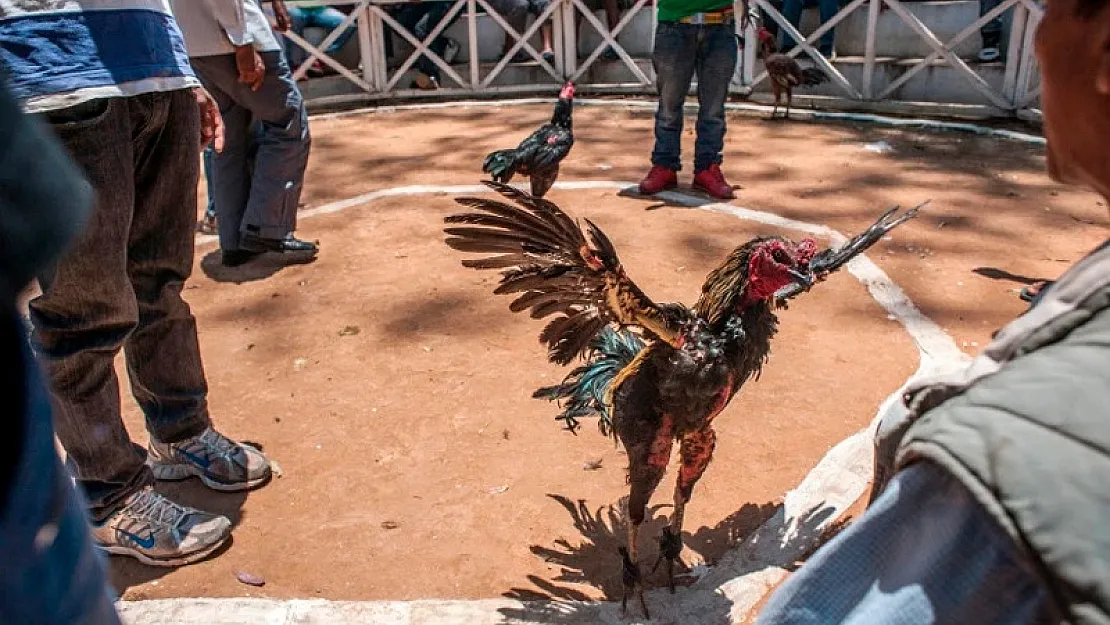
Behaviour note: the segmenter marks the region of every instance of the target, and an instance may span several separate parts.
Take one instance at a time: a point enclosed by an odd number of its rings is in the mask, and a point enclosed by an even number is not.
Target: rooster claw
[[[675,532],[669,527],[664,527],[659,540],[660,553],[652,569],[653,573],[657,570],[660,564],[666,561],[666,569],[668,581],[668,586],[671,594],[675,594],[675,587],[673,570],[675,561],[679,559],[683,546],[683,544],[680,532]]]
[[[622,559],[622,575],[623,593],[621,605],[621,614],[623,618],[627,613],[627,604],[630,593],[637,593],[644,618],[650,620],[651,618],[645,599],[641,573],[637,564],[633,562],[626,548],[622,546],[618,548]]]

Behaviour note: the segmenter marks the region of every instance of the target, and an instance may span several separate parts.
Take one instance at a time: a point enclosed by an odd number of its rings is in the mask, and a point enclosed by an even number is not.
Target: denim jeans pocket
[[[107,119],[120,99],[116,98],[97,98],[66,108],[42,113],[43,120],[53,126],[54,130],[60,134],[82,130],[96,125]]]

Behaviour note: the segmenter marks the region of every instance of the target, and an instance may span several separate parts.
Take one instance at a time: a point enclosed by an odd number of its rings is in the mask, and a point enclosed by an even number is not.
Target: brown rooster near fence
[[[789,119],[789,114],[792,98],[793,88],[800,86],[815,86],[828,81],[828,77],[823,71],[816,67],[804,68],[794,59],[785,54],[774,52],[774,36],[766,28],[761,26],[758,31],[758,35],[762,50],[764,65],[769,77],[775,101],[775,106],[771,115],[771,120],[775,118],[783,92],[786,96],[786,103],[784,119]]]
[[[775,236],[756,238],[738,247],[708,276],[696,305],[655,303],[628,277],[609,238],[587,218],[585,231],[555,204],[495,182],[485,183],[513,203],[466,196],[455,201],[475,211],[446,217],[446,243],[457,251],[493,255],[462,261],[468,268],[504,270],[496,294],[516,294],[509,308],[515,312],[529,310],[533,318],[555,317],[540,334],[552,362],[565,366],[581,354],[586,358],[561,384],[537,390],[534,397],[562,401],[563,412],[557,417],[574,433],[581,418],[597,416],[602,434],[616,437],[627,451],[629,485],[627,547],[621,547],[625,591],[622,608],[632,591],[637,591],[645,617],[648,613],[639,566],[637,538],[650,499],[663,477],[674,443],[678,442],[681,464],[674,493],[674,512],[660,539],[660,562],[666,561],[669,587],[674,590],[672,567],[681,552],[683,513],[693,489],[710,462],[716,441],[712,423],[746,381],[760,374],[778,323],[773,310],[837,269],[917,213],[918,207],[895,217],[895,207],[844,246],[817,252],[813,239],[797,241]]]

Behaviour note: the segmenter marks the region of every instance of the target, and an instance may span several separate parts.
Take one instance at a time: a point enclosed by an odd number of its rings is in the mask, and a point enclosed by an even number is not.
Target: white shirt
[[[170,0],[173,11],[184,37],[189,56],[198,57],[233,54],[237,46],[252,45],[260,52],[283,50],[282,46],[258,0]]]

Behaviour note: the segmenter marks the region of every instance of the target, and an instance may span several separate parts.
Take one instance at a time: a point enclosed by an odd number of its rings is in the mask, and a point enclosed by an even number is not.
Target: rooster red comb
[[[761,26],[758,30],[757,33],[759,40],[765,42],[769,42],[773,41],[774,37],[766,27]]]
[[[575,86],[573,82],[567,82],[564,86],[560,92],[559,97],[563,99],[572,99],[575,95]]]

